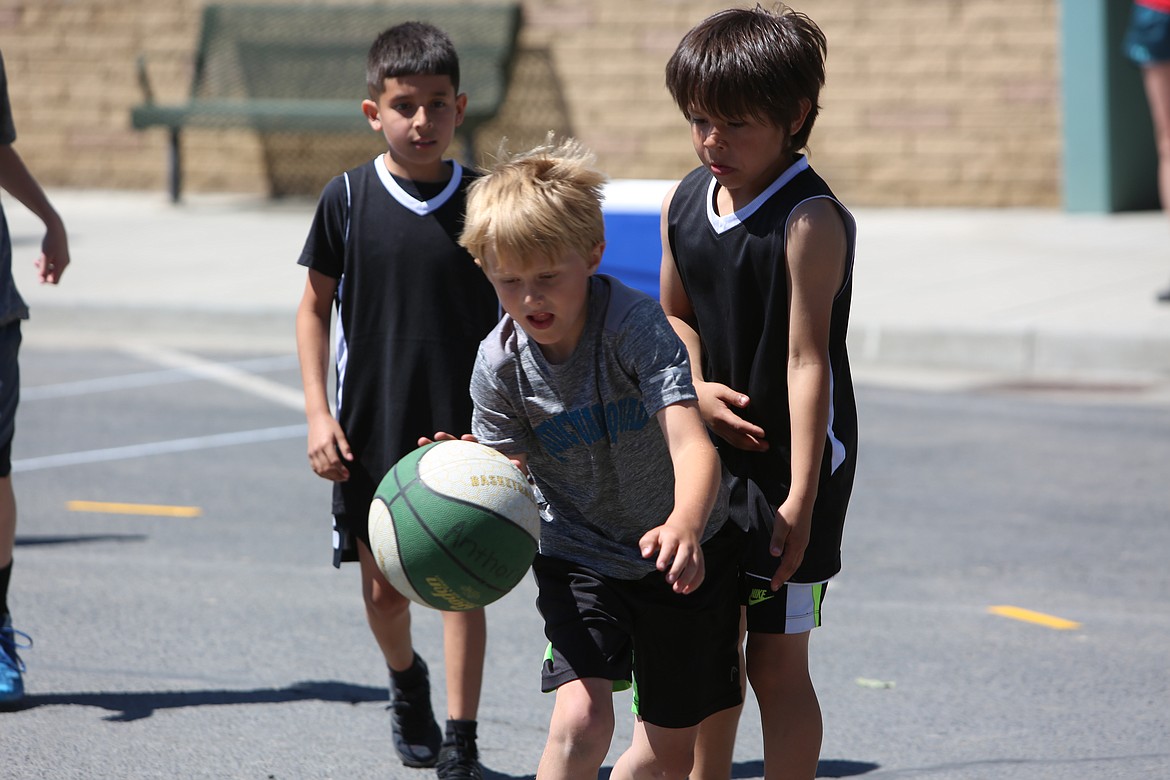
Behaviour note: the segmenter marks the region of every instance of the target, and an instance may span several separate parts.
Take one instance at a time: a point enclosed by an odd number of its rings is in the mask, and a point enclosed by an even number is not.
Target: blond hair
[[[551,134],[545,144],[515,155],[502,152],[499,162],[487,173],[473,182],[468,189],[466,220],[459,242],[482,266],[486,253],[503,254],[525,266],[554,259],[566,251],[577,251],[587,256],[598,245],[604,242],[604,226],[601,205],[605,175],[596,169],[594,155],[575,139],[565,139],[557,143]]]

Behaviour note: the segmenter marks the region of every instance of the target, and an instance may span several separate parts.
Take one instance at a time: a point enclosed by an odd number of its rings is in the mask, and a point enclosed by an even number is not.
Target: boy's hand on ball
[[[440,431],[434,434],[434,438],[422,437],[418,438],[417,446],[421,447],[439,441],[443,441],[456,440],[457,437],[446,432]],[[478,442],[474,435],[468,433],[458,437],[458,440],[473,442]]]

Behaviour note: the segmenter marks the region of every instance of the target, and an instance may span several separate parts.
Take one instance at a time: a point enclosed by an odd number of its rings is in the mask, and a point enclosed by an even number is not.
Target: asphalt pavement
[[[858,210],[860,237],[851,335],[867,434],[846,540],[846,569],[831,585],[825,629],[815,635],[814,671],[827,725],[819,777],[1033,780],[1163,777],[1170,771],[1165,650],[1170,635],[1166,461],[1170,455],[1170,307],[1154,302],[1154,292],[1170,282],[1170,227],[1160,213],[1080,216],[1046,211]],[[314,204],[239,196],[192,196],[176,207],[160,193],[50,192],[70,230],[74,260],[59,288],[37,286],[32,267],[40,234],[37,221],[6,197],[17,281],[33,310],[21,356],[23,390],[13,457],[21,515],[12,597],[18,627],[32,634],[26,704],[0,717],[0,778],[433,778],[433,772],[400,768],[388,753],[384,671],[362,619],[356,570],[330,568],[326,486],[308,472],[292,319],[305,276],[295,263]],[[535,662],[544,646],[529,579],[493,607],[480,731],[488,780],[529,780],[539,757],[552,700],[537,691]],[[737,742],[735,779],[762,777],[758,715],[749,701]],[[419,610],[414,633],[437,678],[443,663],[438,619]],[[628,698],[620,698],[610,767],[629,735]]]

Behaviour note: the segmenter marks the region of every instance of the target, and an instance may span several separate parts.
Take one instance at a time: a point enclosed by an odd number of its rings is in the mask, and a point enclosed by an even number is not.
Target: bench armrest
[[[151,83],[150,83],[145,54],[139,54],[136,60],[137,79],[139,86],[142,91],[144,104],[150,105],[154,103],[154,95]]]

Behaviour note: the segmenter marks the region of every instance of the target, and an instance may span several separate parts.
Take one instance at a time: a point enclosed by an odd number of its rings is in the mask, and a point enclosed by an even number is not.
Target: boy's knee
[[[382,618],[393,618],[408,612],[410,600],[392,588],[375,583],[370,587],[364,590],[363,594],[368,611]]]
[[[547,749],[552,751],[568,763],[581,765],[586,763],[600,766],[609,750],[614,730],[614,716],[608,700],[605,707],[586,696],[571,696],[557,702],[550,724]]]
[[[653,756],[653,762],[647,767],[647,771],[643,776],[655,778],[657,780],[685,780],[690,774],[694,766],[694,750],[672,750]]]

